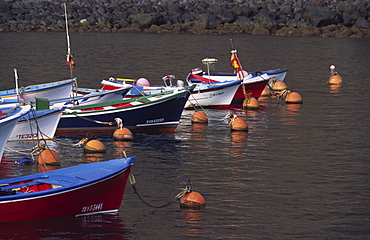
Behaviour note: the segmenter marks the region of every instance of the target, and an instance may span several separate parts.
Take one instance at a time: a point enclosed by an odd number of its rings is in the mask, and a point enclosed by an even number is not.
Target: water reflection
[[[299,112],[301,109],[302,108],[302,104],[285,104],[286,105],[283,105],[282,110],[284,113],[286,125],[296,125],[298,124]]]
[[[125,227],[122,218],[117,214],[94,214],[96,215],[91,215],[79,217],[71,217],[33,221],[26,221],[0,224],[1,230],[1,239],[45,239],[43,238],[52,239],[127,239],[127,236],[131,231]]]
[[[104,161],[105,159],[105,153],[85,153],[83,157],[82,158],[83,162],[87,163],[96,162]]]
[[[191,125],[192,131],[192,140],[195,141],[203,141],[205,138],[205,132],[208,126],[208,124],[194,123]]]
[[[40,173],[41,173],[55,170],[60,168],[60,166],[55,165],[51,165],[37,164],[39,174]]]
[[[329,85],[330,89],[330,93],[336,95],[334,96],[338,96],[338,93],[339,95],[341,89],[341,85]]]
[[[121,157],[130,152],[132,145],[132,141],[113,141],[114,150],[116,155],[119,157]]]
[[[231,143],[232,147],[230,149],[230,155],[234,158],[241,160],[243,160],[241,157],[245,154],[247,146],[248,132],[244,131],[233,131],[230,133],[231,139]]]
[[[185,217],[184,224],[184,234],[189,237],[193,237],[202,236],[204,233],[204,208],[202,209],[181,209],[181,214]]]

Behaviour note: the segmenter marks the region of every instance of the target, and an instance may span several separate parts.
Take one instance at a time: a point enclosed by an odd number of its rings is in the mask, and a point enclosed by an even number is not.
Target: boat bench
[[[0,189],[3,191],[15,191],[16,194],[23,194],[23,192],[16,191],[21,189],[23,188],[33,186],[39,184],[38,182],[28,182],[30,183],[14,184],[16,185],[1,186]]]

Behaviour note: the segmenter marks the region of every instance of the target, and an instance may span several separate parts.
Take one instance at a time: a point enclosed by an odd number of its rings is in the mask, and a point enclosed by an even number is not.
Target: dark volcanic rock
[[[291,36],[353,37],[369,37],[370,19],[370,0],[353,0],[349,1],[341,0],[251,0],[222,1],[216,0],[161,0],[157,1],[131,0],[68,0],[67,5],[68,18],[71,31],[98,31],[111,32],[122,31],[135,32],[140,31],[156,33],[172,33],[216,34],[233,33],[264,34]],[[54,0],[26,0],[22,1],[10,0],[1,0],[0,5],[0,31],[61,31],[65,28],[64,21],[64,10],[60,1]],[[335,26],[335,30],[328,31],[328,26]]]

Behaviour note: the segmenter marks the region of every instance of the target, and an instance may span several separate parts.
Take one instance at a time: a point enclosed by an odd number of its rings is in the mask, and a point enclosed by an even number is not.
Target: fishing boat
[[[26,114],[19,119],[14,129],[10,135],[8,141],[14,141],[37,140],[49,140],[53,139],[61,116],[65,108],[42,109],[36,110],[35,108],[31,108],[31,110]]]
[[[235,90],[230,100],[230,104],[232,102],[241,102],[249,95],[250,97],[259,98],[263,90],[270,79],[266,74],[258,76],[254,77],[253,76],[249,75],[245,77],[241,80],[236,80],[234,81],[239,81],[240,84],[238,86]],[[190,73],[187,77],[187,81],[191,83],[198,82],[208,82],[213,84],[226,83],[231,81],[219,81],[209,78],[197,75],[197,74]]]
[[[276,81],[274,82],[280,81],[284,81],[285,78],[287,74],[288,69],[274,69],[272,70],[259,71],[253,72],[249,72],[250,75],[251,73],[251,77],[256,77],[262,74],[266,74],[270,77],[270,81]],[[235,79],[237,79],[237,74],[235,73],[214,73],[202,72],[202,76],[206,78],[212,78],[213,80],[220,81],[227,81]]]
[[[66,80],[46,83],[26,86],[27,87],[22,87],[13,89],[0,91],[0,102],[8,102],[20,99],[22,101],[26,101],[35,102],[35,98],[42,98],[51,100],[53,99],[57,99],[69,97],[71,94],[74,83],[74,80]]]
[[[65,98],[71,96],[72,90],[75,83],[75,79],[72,79],[60,81],[45,83],[41,84],[31,85],[24,87],[18,87],[19,83],[17,68],[14,68],[15,80],[15,89],[6,90],[0,91],[0,103],[16,103],[24,101],[31,102],[36,102],[36,99],[40,98],[41,99],[49,99],[49,100],[61,98]]]
[[[127,98],[131,98],[146,95],[150,95],[160,93],[167,91],[172,91],[175,89],[180,89],[187,88],[190,86],[195,85],[195,89],[190,96],[184,107],[186,109],[197,107],[210,108],[218,108],[227,107],[231,104],[234,95],[242,81],[238,80],[219,82],[206,82],[208,81],[200,82],[194,82],[188,81],[188,86],[184,86],[183,80],[177,80],[177,84],[173,86],[172,82],[176,76],[168,75],[163,78],[164,82],[164,86],[150,86],[150,83],[144,84],[139,84],[141,79],[138,80],[136,84],[132,79],[129,79],[133,86],[126,96]],[[128,83],[124,81],[128,79],[121,80],[114,78],[110,78],[109,80],[102,80],[101,83],[103,89],[115,89]]]
[[[126,95],[132,87],[132,85],[125,85],[120,88],[109,90],[99,89],[81,88],[77,88],[73,90],[74,96],[72,97],[51,100],[50,102],[51,106],[60,108],[65,107],[81,106],[95,104],[99,104],[108,102],[117,101],[123,100]]]
[[[0,162],[4,151],[4,149],[9,138],[18,121],[21,117],[29,112],[31,108],[30,104],[23,103],[25,104],[20,104],[10,109],[5,109],[3,110],[0,106]]]
[[[195,85],[188,88],[178,89],[157,94],[112,102],[82,106],[77,106],[65,109],[65,111],[62,115],[57,129],[57,133],[79,132],[111,132],[118,128],[114,124],[116,118],[120,118],[123,122],[123,126],[132,130],[139,131],[173,131],[179,123],[184,106],[195,86]]]
[[[131,167],[134,163],[135,157],[129,157],[100,162],[88,163],[37,174],[8,179],[0,180],[0,222],[12,222],[30,220],[36,220],[56,218],[71,216],[79,216],[103,213],[117,212],[121,204]]]
[[[201,68],[197,68],[192,70],[188,75],[186,79],[187,82],[213,82],[213,83],[229,81],[235,79],[242,81],[234,96],[232,102],[241,102],[248,97],[259,98],[262,92],[267,84],[271,79],[269,75],[265,73],[259,73],[255,75],[244,71],[237,55],[237,51],[235,49],[231,51],[231,57],[230,64],[236,71],[235,75],[227,75],[221,76],[221,74],[213,75],[210,72],[210,64],[213,64],[217,62],[217,59],[211,58],[206,58],[202,60],[202,63],[207,65],[207,73],[205,74]]]

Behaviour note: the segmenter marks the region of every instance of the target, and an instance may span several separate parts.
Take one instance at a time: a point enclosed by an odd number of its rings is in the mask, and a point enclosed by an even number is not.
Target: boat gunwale
[[[0,205],[13,202],[25,201],[37,199],[62,194],[73,191],[88,187],[96,184],[110,179],[128,170],[132,166],[134,161],[136,157],[132,155],[132,157],[109,160],[124,163],[119,168],[109,169],[110,172],[101,176],[97,178],[89,179],[85,179],[81,177],[75,176],[74,178],[79,181],[74,182],[74,183],[59,187],[35,192],[24,193],[20,193],[13,195],[0,196]],[[8,183],[10,184],[13,182],[19,182],[33,180],[36,182],[40,180],[39,184],[52,184],[50,183],[43,183],[41,178],[46,177],[48,172],[44,173],[39,173],[31,175],[1,180],[0,181],[0,187],[9,187],[13,185],[2,186],[1,182],[5,182],[8,180],[16,180]],[[68,171],[72,169],[76,169],[88,164],[100,164],[99,168],[104,168],[104,163],[108,161],[104,161],[96,163],[98,162],[77,165],[52,171],[52,173],[58,172]],[[68,176],[69,178],[73,178],[72,176]],[[27,183],[25,183],[25,187],[27,187]],[[126,161],[122,160],[126,158]],[[63,176],[61,173],[59,176]],[[59,179],[56,176],[55,179]],[[14,189],[16,186],[14,184]],[[54,185],[58,185],[57,183]]]
[[[141,106],[144,104],[147,105],[154,104],[165,99],[170,99],[179,95],[190,92],[190,93],[194,90],[195,86],[193,85],[188,88],[180,89],[176,89],[173,91],[167,91],[151,95],[143,96],[134,98],[130,98],[117,101],[87,105],[80,106],[76,106],[69,108],[68,107],[68,111],[65,111],[64,116],[68,114],[74,114],[78,112],[73,112],[73,110],[80,110],[82,111],[77,113],[82,114],[94,112],[101,112],[115,110],[119,111],[123,109],[126,109]],[[107,107],[120,104],[130,103],[131,102],[142,102],[141,104],[135,105],[130,106],[120,107],[109,109],[98,110],[84,111],[81,110],[84,109],[89,109],[101,107]],[[152,100],[148,99],[151,98],[159,97],[160,95],[160,98]]]

